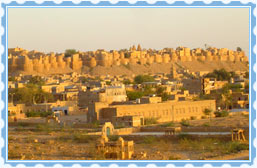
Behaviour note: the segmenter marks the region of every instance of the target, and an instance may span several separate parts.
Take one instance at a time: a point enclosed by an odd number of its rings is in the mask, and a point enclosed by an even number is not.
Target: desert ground
[[[241,114],[237,114],[232,116],[198,120],[190,120],[187,126],[182,126],[182,132],[177,135],[168,136],[166,135],[120,135],[126,140],[134,140],[134,153],[146,153],[144,160],[211,160],[213,159],[228,160],[232,159],[249,160],[249,137],[248,133],[249,125],[249,115]],[[87,134],[90,132],[101,131],[101,125],[87,124],[81,120],[81,123],[73,124],[62,126],[44,123],[42,118],[38,118],[33,120],[29,120],[14,122],[9,122],[8,133],[8,158],[11,160],[101,160],[105,158],[96,152],[95,147],[100,136]],[[239,142],[231,141],[231,135],[229,132],[234,128],[240,128],[244,129],[244,133],[247,140],[244,142]],[[167,125],[170,125],[170,122],[165,124],[158,124],[149,126],[145,126],[144,130],[160,130]],[[207,132],[207,134],[201,135],[197,134],[185,134],[188,132]],[[221,134],[208,134],[209,132],[221,132]],[[175,126],[181,126],[181,123],[171,123]],[[73,120],[78,120],[74,116]],[[134,159],[143,159],[134,157]],[[114,134],[112,138],[116,138]]]

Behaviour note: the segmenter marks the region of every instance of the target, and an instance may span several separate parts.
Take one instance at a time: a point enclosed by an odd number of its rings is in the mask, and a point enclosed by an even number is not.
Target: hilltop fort
[[[92,70],[97,66],[99,70],[102,68],[123,67],[130,66],[146,65],[144,67],[150,66],[151,69],[153,64],[158,64],[165,67],[165,64],[170,65],[174,63],[178,63],[182,66],[188,67],[189,70],[194,71],[193,67],[195,66],[203,70],[208,69],[210,64],[216,65],[220,66],[218,68],[232,67],[232,70],[238,70],[238,68],[242,68],[247,69],[248,58],[240,48],[235,51],[224,48],[217,48],[211,47],[204,49],[199,48],[193,49],[182,47],[178,47],[175,49],[169,48],[165,48],[161,50],[146,49],[142,49],[139,44],[138,47],[132,46],[129,50],[125,49],[117,51],[116,50],[106,51],[102,49],[94,51],[81,52],[79,51],[67,57],[64,53],[45,53],[34,50],[30,51],[20,48],[8,48],[8,65],[9,73],[18,72],[28,74],[48,74],[57,73],[78,72],[82,72],[88,70]],[[161,69],[161,67],[156,67],[157,69]]]

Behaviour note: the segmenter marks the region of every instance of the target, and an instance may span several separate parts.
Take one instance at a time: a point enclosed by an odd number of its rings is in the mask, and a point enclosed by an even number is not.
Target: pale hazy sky
[[[143,48],[150,48],[161,49],[167,47],[175,48],[179,46],[183,46],[193,48],[199,47],[204,48],[204,44],[219,48],[227,48],[235,50],[238,46],[245,50],[248,56],[249,44],[249,9],[245,8],[148,8],[144,9],[140,8],[33,8],[8,8],[8,47],[10,48],[18,46],[26,49],[47,52],[62,52],[66,49],[73,48],[82,51],[101,49],[107,49],[105,50],[128,48],[132,45],[140,43]]]

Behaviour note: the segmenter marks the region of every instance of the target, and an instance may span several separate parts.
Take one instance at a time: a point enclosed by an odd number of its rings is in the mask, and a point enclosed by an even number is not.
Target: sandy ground
[[[27,127],[19,125],[20,126],[10,126],[8,132],[8,153],[9,159],[26,160],[81,160],[104,159],[95,153],[95,147],[98,137],[99,136],[89,136],[87,133],[89,128],[76,128],[68,127],[56,129],[53,127],[39,127],[31,125]],[[229,147],[223,144],[231,145],[230,142],[230,137],[218,139],[206,137],[199,139],[189,139],[191,138],[183,139],[175,138],[164,136],[159,137],[151,136],[124,136],[124,140],[134,140],[134,145],[135,153],[146,152],[148,156],[143,159],[156,160],[202,160],[215,159],[219,160],[230,159],[236,159],[240,160],[249,158],[247,152],[248,150],[237,152],[228,152]],[[206,122],[210,122],[210,126],[223,126],[228,124],[232,127],[237,127],[238,125],[246,127],[248,126],[248,118],[243,115],[235,115],[235,116],[220,118],[214,118],[210,121],[208,119],[204,120],[194,120],[190,121],[191,127],[199,126]],[[244,143],[248,146],[248,141]]]

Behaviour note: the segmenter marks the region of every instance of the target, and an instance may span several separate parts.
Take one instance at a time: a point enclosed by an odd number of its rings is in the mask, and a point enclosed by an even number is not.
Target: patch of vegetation
[[[249,144],[246,144],[238,142],[229,142],[223,145],[225,146],[223,146],[224,150],[223,153],[229,154],[230,153],[234,153],[238,152],[242,150],[249,150]]]
[[[149,144],[156,143],[157,142],[157,138],[154,136],[145,136],[143,140],[144,144]]]
[[[74,49],[66,49],[65,52],[65,57],[70,57],[74,54],[79,53]]]
[[[87,143],[91,141],[94,141],[96,139],[92,136],[79,133],[75,133],[73,136],[73,140],[78,143]]]
[[[128,79],[127,79],[123,81],[123,84],[128,85],[133,83]]]
[[[220,152],[225,154],[234,153],[238,152],[242,150],[248,150],[249,148],[249,144],[246,144],[238,142],[233,142],[231,141],[227,142],[221,141],[217,139],[209,138],[197,140],[192,140],[188,138],[184,138],[179,140],[179,146],[181,150],[203,151],[206,152],[220,151]]]
[[[19,103],[31,104],[36,103],[43,103],[47,101],[48,102],[53,102],[54,100],[54,98],[52,94],[47,92],[43,91],[40,86],[42,86],[36,82],[35,83],[31,82],[31,83],[26,84],[24,88],[18,88],[14,89],[10,92],[9,92],[8,96],[11,101],[13,97],[13,101]]]
[[[135,100],[144,96],[144,93],[141,91],[127,91],[127,96],[129,99],[130,100]]]
[[[106,85],[111,85],[111,81],[106,81]]]
[[[230,114],[229,113],[227,110],[221,110],[223,111],[218,111],[214,112],[216,118],[217,117],[226,117]]]
[[[178,136],[179,139],[186,139],[190,137],[190,135],[183,133],[179,133]]]
[[[215,78],[219,81],[230,81],[231,77],[233,77],[233,72],[228,72],[223,68],[219,70],[215,70],[212,72],[207,74],[205,77],[210,78]]]
[[[38,76],[34,76],[30,78],[28,82],[28,84],[38,85],[41,86],[45,84],[45,81],[41,78],[43,77]]]
[[[187,126],[186,127],[190,126],[190,124],[188,120],[182,119],[183,120],[179,123],[183,126]]]
[[[173,127],[174,125],[174,123],[172,122],[167,122],[169,123],[165,123],[160,126],[162,127]]]
[[[157,123],[158,119],[156,118],[145,118],[145,125],[148,125],[157,124],[158,122]]]
[[[207,115],[210,119],[211,121],[212,110],[207,108],[205,108],[203,112],[206,117]]]
[[[49,133],[53,131],[53,128],[47,124],[38,124],[36,127],[36,131],[41,132],[45,132]]]
[[[210,123],[205,123],[201,126],[208,127],[210,126]]]
[[[18,126],[24,127],[32,125],[30,124],[32,123],[25,122],[18,122]]]
[[[134,82],[137,84],[141,84],[145,82],[153,82],[154,80],[154,78],[152,76],[148,75],[138,75],[134,78]]]

